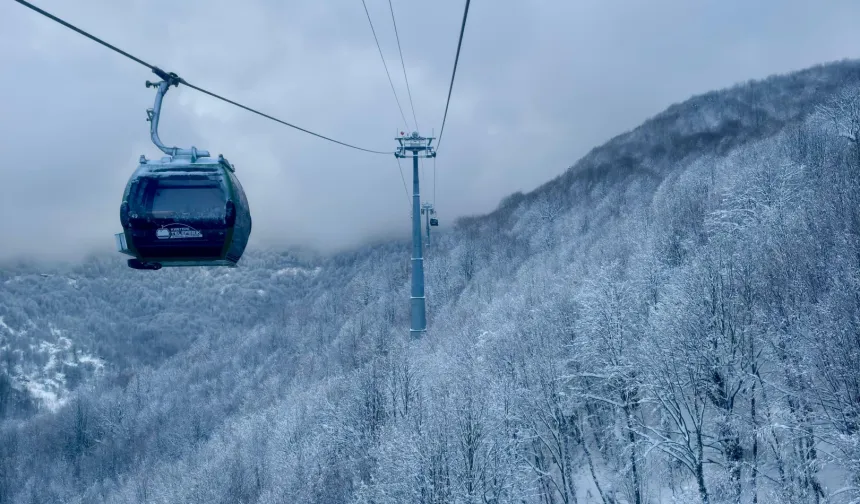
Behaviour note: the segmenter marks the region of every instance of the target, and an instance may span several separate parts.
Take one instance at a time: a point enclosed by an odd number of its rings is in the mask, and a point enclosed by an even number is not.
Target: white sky
[[[694,94],[856,55],[860,42],[860,2],[796,0],[718,1],[474,0],[471,7],[444,138],[436,166],[436,205],[442,227],[461,215],[490,212],[507,193],[530,190],[561,173],[593,147]],[[143,82],[157,78],[145,68],[12,1],[0,3],[0,181],[0,259],[16,256],[77,258],[94,250],[112,250],[122,190],[140,155],[160,156],[149,138],[145,112],[155,95]],[[205,88],[313,131],[375,150],[394,150],[402,123],[360,0],[312,1],[228,0],[34,0],[35,4],[145,60]],[[410,208],[394,157],[368,154],[341,147],[269,121],[181,86],[167,94],[160,133],[165,144],[206,149],[232,160],[249,197],[254,223],[251,246],[298,244],[329,251],[388,236],[408,236]],[[421,133],[439,132],[465,0],[424,2],[392,0]],[[407,120],[412,121],[387,0],[366,0]],[[426,165],[422,188],[424,198],[434,198],[432,163]],[[402,166],[411,192],[410,167]]]

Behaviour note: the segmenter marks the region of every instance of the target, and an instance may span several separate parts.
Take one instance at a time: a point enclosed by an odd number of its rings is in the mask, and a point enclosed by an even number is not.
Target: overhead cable
[[[409,99],[415,126],[415,132],[420,130],[417,118],[409,84],[405,66],[405,63],[401,47],[400,41],[393,9],[392,1],[389,0],[389,3],[391,14],[393,24],[403,71]]]
[[[343,146],[370,153],[390,155],[392,151],[378,151],[364,148],[336,140],[300,127],[231,100],[190,83],[173,73],[169,73],[134,56],[45,11],[24,0],[14,0],[17,2],[49,18],[108,48],[148,68],[162,79],[176,83],[180,83],[198,91],[284,125]]]
[[[459,38],[453,70],[450,82],[449,88],[442,125],[436,147],[436,151],[438,152],[444,130],[446,120],[456,72],[465,28],[469,8],[470,0],[466,0],[464,12]]]
[[[383,54],[368,11],[365,0],[362,0],[362,2],[375,41],[387,76],[397,105],[407,129],[409,128],[408,121],[407,121],[394,86]]]

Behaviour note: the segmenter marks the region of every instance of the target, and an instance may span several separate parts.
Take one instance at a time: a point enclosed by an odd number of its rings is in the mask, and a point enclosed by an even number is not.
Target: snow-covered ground
[[[0,315],[0,336],[6,335],[20,339],[31,334],[33,339],[27,343],[30,357],[22,360],[11,370],[10,377],[14,388],[21,391],[26,391],[43,407],[50,411],[55,411],[67,401],[70,392],[66,376],[68,368],[88,367],[88,374],[93,375],[103,370],[105,363],[103,359],[75,348],[73,340],[65,335],[64,331],[49,323],[47,328],[52,340],[37,339],[37,326],[28,320],[27,328],[14,329]],[[5,350],[10,346],[6,343],[0,346],[0,350]],[[14,350],[21,355],[24,350]]]

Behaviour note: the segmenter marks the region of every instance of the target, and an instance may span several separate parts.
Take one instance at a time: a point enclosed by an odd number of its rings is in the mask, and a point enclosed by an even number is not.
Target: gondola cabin
[[[146,81],[146,86],[157,88],[154,107],[146,111],[153,143],[167,155],[159,160],[148,160],[142,155],[139,166],[130,178],[124,191],[120,208],[120,220],[124,232],[115,235],[117,251],[132,256],[126,263],[133,269],[159,270],[163,267],[190,266],[221,266],[236,267],[247,245],[252,225],[248,202],[244,191],[235,174],[235,168],[220,154],[217,159],[210,158],[208,151],[164,146],[157,132],[163,97],[171,86],[177,86],[181,81],[177,75],[155,68],[153,72],[165,80],[155,83]]]
[[[199,155],[204,153],[194,150],[191,155],[168,156],[158,160],[147,160],[142,155],[139,167],[132,175],[125,189],[120,209],[120,220],[124,231],[116,235],[117,248],[120,252],[133,256],[127,264],[134,269],[155,269],[178,266],[222,266],[235,267],[246,247],[252,227],[248,201],[231,164],[221,156],[215,159]]]

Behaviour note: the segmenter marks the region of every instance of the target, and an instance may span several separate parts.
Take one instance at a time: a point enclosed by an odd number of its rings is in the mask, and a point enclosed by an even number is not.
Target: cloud
[[[507,193],[530,190],[560,173],[590,149],[688,96],[746,80],[852,56],[860,38],[850,21],[860,15],[860,3],[836,0],[823,3],[795,0],[692,2],[680,0],[597,2],[495,0],[472,2],[444,137],[436,164],[435,192],[432,162],[423,163],[422,198],[435,199],[442,227],[461,215],[490,211]],[[0,5],[0,100],[1,259],[20,255],[71,258],[112,247],[122,190],[140,155],[159,156],[149,139],[145,113],[155,94],[143,81],[157,79],[148,70],[15,3]],[[360,1],[306,2],[200,0],[123,2],[40,0],[37,5],[190,82],[319,133],[375,150],[394,150],[396,132],[405,130]],[[287,128],[186,88],[172,88],[166,97],[160,135],[167,145],[194,146],[231,159],[248,194],[254,220],[251,246],[305,244],[328,252],[382,237],[408,237],[410,207],[395,157],[360,153]],[[442,0],[429,4],[392,0],[421,133],[439,134],[464,1]],[[366,0],[407,120],[413,126],[387,0]],[[402,168],[411,192],[411,167],[404,161]]]

